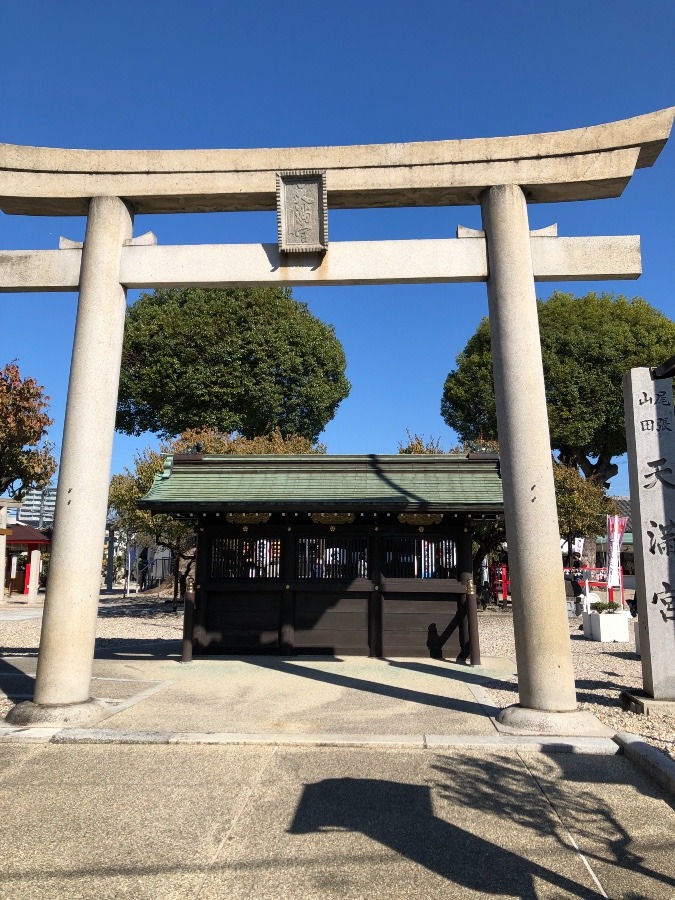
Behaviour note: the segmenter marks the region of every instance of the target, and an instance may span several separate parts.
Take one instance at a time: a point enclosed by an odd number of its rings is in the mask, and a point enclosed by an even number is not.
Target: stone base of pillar
[[[560,712],[535,709],[514,705],[502,710],[496,718],[501,731],[520,734],[525,733],[558,736],[566,736],[611,737],[614,733],[611,729],[601,723],[593,714],[586,710],[579,710]]]
[[[622,709],[638,714],[645,715],[675,715],[675,698],[671,699],[656,699],[644,692],[639,690],[632,691],[621,691],[619,698]]]
[[[93,724],[108,716],[110,711],[93,698],[80,703],[56,706],[37,705],[32,701],[25,701],[18,704],[11,709],[5,717],[5,721],[15,726],[39,726],[48,727],[59,726],[63,727],[88,725]]]

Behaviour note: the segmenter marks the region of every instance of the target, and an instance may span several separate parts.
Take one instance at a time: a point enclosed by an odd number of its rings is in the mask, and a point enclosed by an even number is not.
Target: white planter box
[[[588,639],[592,639],[591,613],[583,611],[582,614],[582,621],[583,631],[584,637]]]
[[[618,613],[601,614],[596,612],[591,612],[589,615],[591,630],[591,639],[602,642],[616,642],[629,643],[628,619],[625,615]]]

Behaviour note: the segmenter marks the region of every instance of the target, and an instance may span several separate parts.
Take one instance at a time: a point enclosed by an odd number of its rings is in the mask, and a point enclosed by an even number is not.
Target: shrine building
[[[195,654],[312,654],[429,657],[479,661],[475,590],[472,578],[472,530],[474,522],[504,516],[499,460],[494,454],[357,456],[300,455],[239,456],[192,453],[169,457],[147,496],[137,503],[141,508],[194,522],[197,536],[195,625],[191,635]]]

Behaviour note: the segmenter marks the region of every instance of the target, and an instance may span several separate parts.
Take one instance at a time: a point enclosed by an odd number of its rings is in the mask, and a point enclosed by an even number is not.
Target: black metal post
[[[479,666],[481,662],[478,621],[477,602],[477,598],[475,586],[473,578],[469,578],[466,583],[467,593],[466,597],[470,653],[471,666]]]
[[[184,614],[183,633],[181,662],[186,663],[191,662],[193,658],[193,638],[195,611],[195,585],[193,577],[188,577],[186,591],[184,599]]]
[[[373,585],[373,589],[369,595],[368,608],[369,642],[369,656],[374,657],[383,657],[383,607],[384,601],[382,589],[381,554],[381,538],[378,531],[374,531],[370,541],[371,551],[371,565],[369,576]]]
[[[457,560],[459,572],[459,578],[462,583],[466,584],[473,579],[472,567],[473,563],[470,527],[470,521],[467,517],[464,523],[462,532],[459,538],[457,550]],[[471,634],[469,624],[468,595],[468,589],[467,594],[458,594],[458,620],[460,651],[460,659],[464,661],[471,656]]]
[[[290,655],[294,653],[295,639],[295,594],[291,587],[291,583],[295,573],[296,536],[289,525],[282,537],[281,558],[281,576],[284,582],[281,600],[281,617],[279,639],[279,652],[284,655]]]

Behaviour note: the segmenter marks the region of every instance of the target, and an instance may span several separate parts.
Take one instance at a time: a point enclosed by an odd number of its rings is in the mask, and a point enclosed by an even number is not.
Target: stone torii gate
[[[576,130],[515,137],[342,147],[240,150],[115,151],[71,150],[0,144],[0,207],[6,214],[88,216],[84,244],[62,239],[58,251],[0,251],[0,291],[80,291],[62,448],[50,570],[33,702],[18,704],[7,718],[18,724],[92,722],[104,714],[90,695],[100,577],[101,540],[104,533],[127,289],[272,284],[323,285],[487,281],[512,590],[520,704],[501,712],[504,724],[565,734],[589,727],[576,703],[555,499],[534,282],[638,277],[641,271],[639,237],[557,237],[555,227],[530,233],[526,204],[618,197],[637,168],[652,166],[668,138],[675,113],[675,107],[632,119]],[[457,239],[328,243],[328,209],[480,204],[484,231],[458,228]],[[134,214],[276,209],[279,216],[279,244],[158,246],[153,235],[131,237]]]

